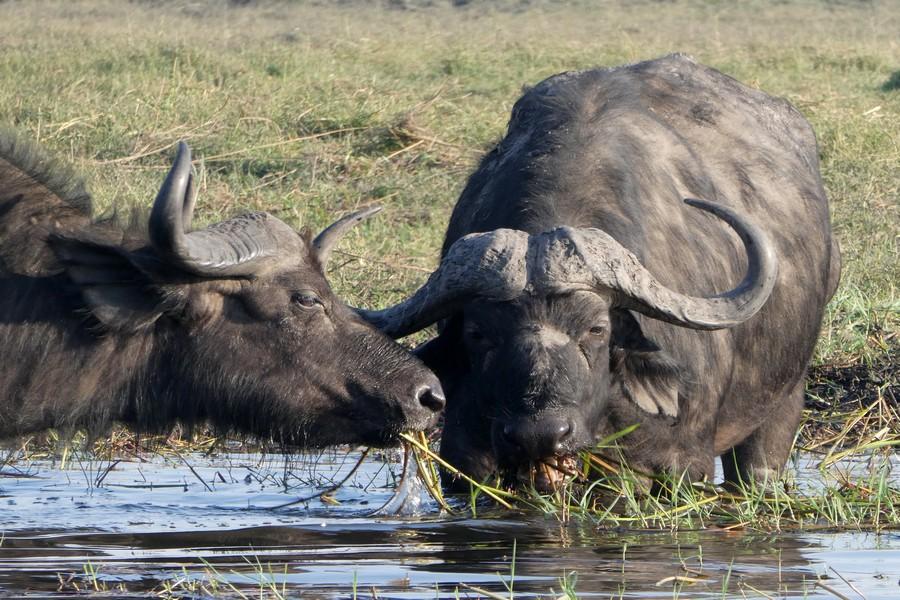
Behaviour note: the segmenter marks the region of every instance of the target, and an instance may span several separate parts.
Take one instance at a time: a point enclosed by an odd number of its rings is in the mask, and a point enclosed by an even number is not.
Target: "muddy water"
[[[774,597],[819,598],[900,598],[900,534],[831,533],[768,535],[699,531],[682,533],[602,530],[586,523],[562,525],[551,517],[490,515],[441,517],[426,498],[415,516],[373,517],[368,514],[390,499],[399,472],[392,460],[369,459],[328,504],[319,500],[274,510],[275,506],[312,493],[345,476],[356,456],[331,453],[306,457],[243,454],[173,457],[152,456],[112,464],[96,460],[71,460],[68,465],[46,462],[18,463],[0,470],[0,596],[58,597],[86,587],[112,590],[107,594],[139,596],[186,578],[205,583],[218,578],[220,591],[238,596],[227,584],[258,598],[261,580],[272,581],[289,596],[338,597],[359,596],[385,598],[444,598],[481,596],[467,585],[506,595],[515,551],[513,584],[516,596],[558,597],[562,578],[568,577],[580,597],[671,598]],[[833,591],[815,586],[818,577]]]

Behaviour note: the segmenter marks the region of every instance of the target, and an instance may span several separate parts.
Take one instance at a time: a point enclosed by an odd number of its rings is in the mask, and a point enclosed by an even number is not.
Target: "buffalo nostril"
[[[558,425],[556,432],[556,442],[555,447],[558,452],[563,449],[564,442],[574,434],[574,424],[571,422],[566,422]]]
[[[435,389],[429,386],[421,386],[416,393],[416,400],[423,406],[434,412],[440,412],[445,406],[446,400],[442,392],[439,388]]]
[[[501,431],[501,436],[506,445],[512,450],[521,451],[522,449],[522,445],[520,439],[518,438],[516,428],[511,424],[506,424]]]
[[[575,431],[575,422],[559,419],[532,420],[520,421],[505,424],[499,432],[499,436],[509,451],[522,453],[531,459],[541,459],[563,451]]]

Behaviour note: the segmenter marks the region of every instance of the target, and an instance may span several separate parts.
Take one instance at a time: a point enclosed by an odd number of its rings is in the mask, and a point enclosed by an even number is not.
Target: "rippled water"
[[[368,514],[390,500],[398,474],[395,462],[369,458],[349,483],[333,494],[337,504],[316,501],[274,510],[276,506],[319,490],[344,476],[356,461],[356,454],[331,453],[315,456],[286,458],[280,455],[236,454],[166,458],[149,455],[142,461],[72,461],[64,467],[50,462],[33,462],[4,468],[0,482],[0,596],[57,597],[94,584],[85,572],[95,572],[97,587],[113,589],[123,583],[128,594],[139,595],[186,576],[201,581],[217,578],[258,597],[260,578],[284,585],[288,596],[345,597],[353,595],[383,598],[445,598],[481,596],[466,585],[506,595],[512,567],[515,596],[558,597],[562,578],[568,577],[580,597],[671,598],[715,598],[746,597],[835,598],[834,591],[850,598],[900,598],[900,534],[823,533],[766,535],[705,530],[679,533],[600,529],[585,523],[564,524],[542,515],[469,518],[440,516],[426,498],[417,517],[373,517]],[[833,592],[814,585],[820,576]]]

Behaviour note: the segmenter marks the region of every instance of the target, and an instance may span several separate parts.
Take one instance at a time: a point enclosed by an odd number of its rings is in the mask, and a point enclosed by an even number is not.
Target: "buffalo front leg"
[[[782,403],[771,407],[771,412],[763,423],[745,440],[721,456],[726,483],[737,484],[772,482],[776,481],[788,459],[799,424],[804,403],[805,376],[786,397]]]

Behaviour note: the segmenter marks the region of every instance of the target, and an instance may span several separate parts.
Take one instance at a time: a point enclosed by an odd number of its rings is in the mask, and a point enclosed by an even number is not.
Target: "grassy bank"
[[[672,2],[470,2],[459,8],[424,2],[349,3],[269,2],[6,2],[0,4],[0,123],[17,125],[78,164],[101,206],[150,203],[178,139],[190,139],[205,177],[198,210],[201,222],[248,209],[266,209],[295,225],[317,229],[356,205],[384,204],[385,213],[356,232],[332,270],[338,290],[352,302],[380,306],[411,290],[435,263],[445,223],[460,188],[479,154],[503,133],[510,107],[522,88],[558,71],[616,64],[682,51],[743,81],[794,102],[812,122],[820,138],[823,174],[832,202],[835,227],[844,253],[844,276],[823,331],[816,361],[836,365],[885,358],[900,323],[898,240],[900,208],[900,16],[893,1],[811,1],[730,3],[695,0]]]

